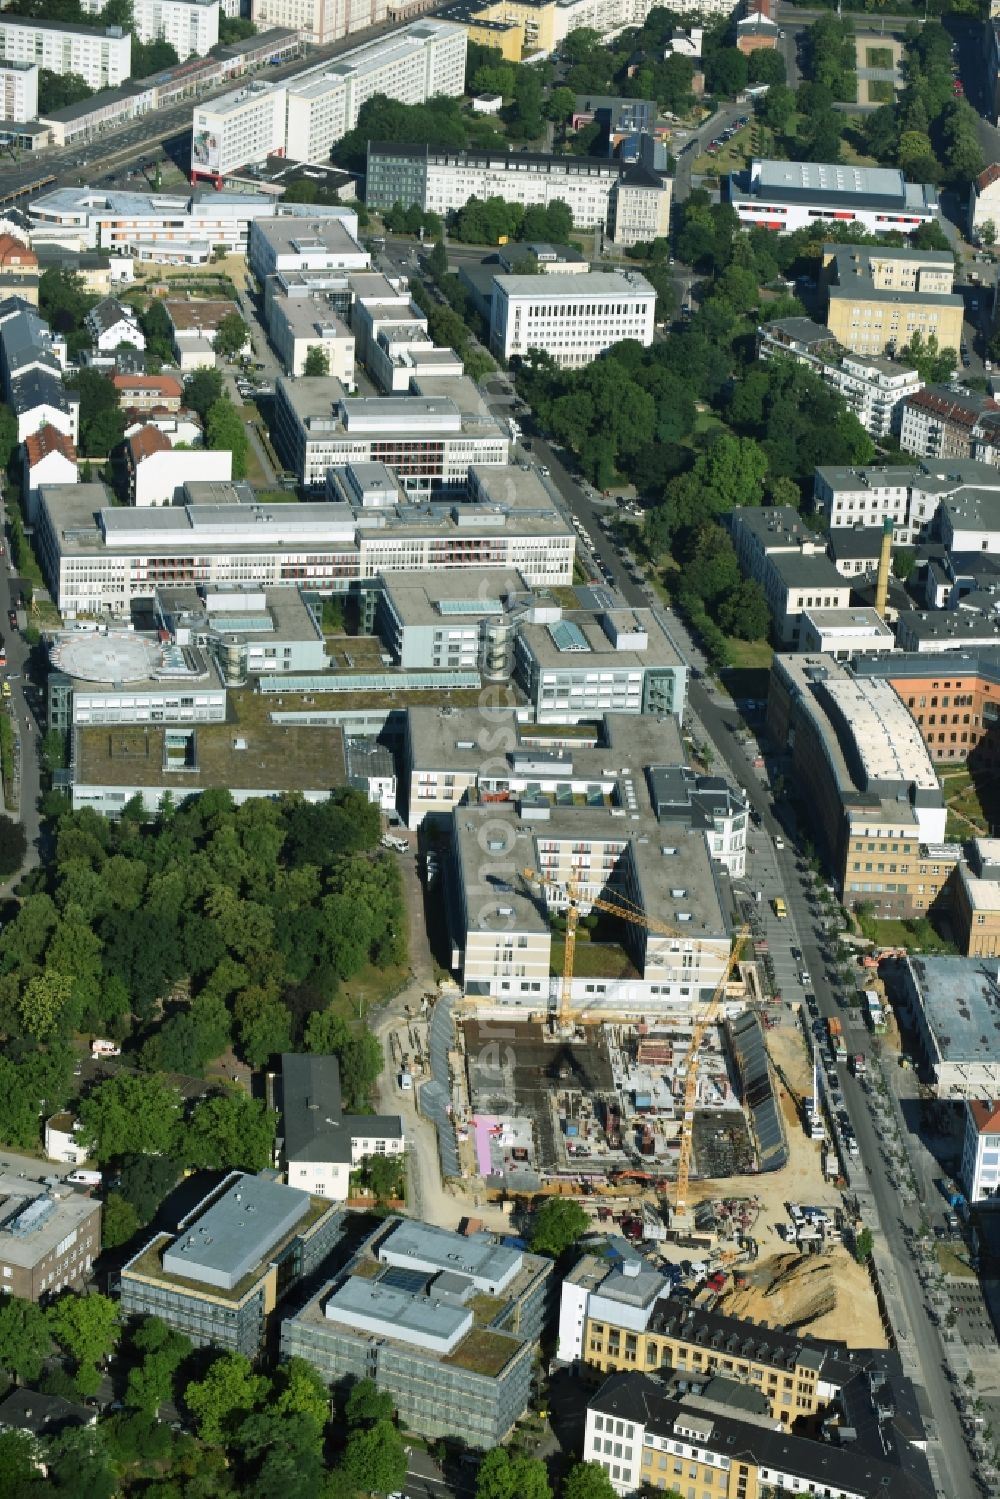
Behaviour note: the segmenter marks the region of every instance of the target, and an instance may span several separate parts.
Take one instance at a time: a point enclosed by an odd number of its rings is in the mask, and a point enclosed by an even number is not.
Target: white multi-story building
[[[363,497],[355,502],[268,505],[244,503],[234,490],[222,502],[141,509],[111,507],[103,485],[39,486],[38,543],[50,591],[64,617],[92,614],[128,617],[133,601],[150,599],[158,587],[170,585],[250,585],[275,588],[301,586],[324,593],[346,592],[352,585],[390,572],[494,566],[516,568],[531,585],[561,585],[572,580],[573,535],[553,504],[544,510],[533,496],[519,500],[516,489],[521,471],[511,471],[512,497],[503,512],[485,503],[408,504],[392,475],[379,464],[344,469],[341,495]],[[381,471],[380,490],[393,495],[393,503],[370,504],[373,468]]]
[[[174,47],[181,62],[192,55],[204,57],[219,39],[220,0],[133,0],[132,6],[135,36],[145,45],[162,39]],[[88,14],[101,15],[108,0],[81,0],[81,9]]]
[[[269,154],[286,154],[299,161],[328,161],[331,146],[356,124],[361,105],[378,93],[414,105],[440,94],[459,97],[464,93],[467,35],[462,26],[427,18],[387,37],[358,48],[331,62],[312,67],[277,85],[258,80],[193,110],[192,175],[218,179],[238,167],[264,161]]]
[[[787,646],[797,642],[805,610],[845,610],[850,602],[851,587],[826,554],[824,538],[807,528],[796,510],[787,506],[757,507],[745,506],[735,508],[730,517],[730,528],[737,559],[744,574],[761,585],[770,608],[776,637]]]
[[[334,309],[328,299],[321,297],[290,297],[278,294],[270,299],[268,329],[270,338],[286,373],[294,377],[304,375],[310,352],[318,349],[327,359],[327,375],[335,377],[346,390],[354,391],[355,336],[343,319]]]
[[[0,63],[0,117],[3,121],[18,122],[27,122],[35,120],[38,114],[38,85],[40,69],[38,63],[23,61]]]
[[[14,16],[5,11],[0,13],[0,57],[7,62],[31,63],[60,75],[75,73],[94,91],[118,87],[128,80],[131,70],[131,34],[115,26],[102,31],[74,24],[36,20]]]
[[[924,387],[919,372],[884,358],[873,358],[844,352],[828,329],[805,318],[791,318],[760,326],[758,330],[758,355],[764,361],[779,357],[790,358],[809,368],[841,395],[867,431],[877,437],[899,432],[904,402]]]
[[[1000,1189],[1000,1102],[976,1100],[965,1104],[965,1123],[961,1167],[961,1180],[967,1201],[971,1204],[987,1198],[995,1197]]]
[[[509,459],[510,435],[490,411],[474,383],[465,378],[434,382],[433,394],[425,395],[418,380],[414,394],[401,397],[350,397],[339,383],[323,378],[290,380],[280,377],[276,386],[275,439],[302,485],[315,489],[324,485],[328,469],[340,465],[374,462],[391,466],[405,492],[412,496],[463,492],[467,488],[470,465],[506,465]]]
[[[328,270],[363,270],[369,268],[371,256],[357,244],[357,213],[347,208],[311,221],[287,218],[263,218],[251,222],[247,253],[248,267],[263,286],[269,276],[282,272]]]
[[[398,22],[427,8],[427,0],[394,0],[390,6],[387,0],[251,0],[251,18],[260,30],[268,28],[287,28],[298,32],[304,41],[316,47],[321,47],[384,23],[389,15]]]
[[[350,1174],[371,1156],[402,1156],[406,1145],[401,1116],[353,1115],[343,1112],[339,1062],[335,1056],[283,1053],[281,1064],[281,1127],[277,1155],[288,1185],[330,1201],[344,1201],[349,1196]]]
[[[889,517],[894,522],[894,543],[908,544],[925,539],[942,502],[968,490],[1000,492],[1000,475],[995,467],[977,460],[961,459],[938,461],[928,459],[910,466],[817,467],[814,478],[814,502],[825,514],[831,530],[846,527],[879,527]]]
[[[562,202],[569,208],[575,227],[601,226],[618,244],[629,245],[669,233],[672,181],[644,167],[634,167],[617,160],[528,152],[453,150],[403,144],[369,142],[366,179],[366,202],[373,207],[416,206],[443,216],[463,207],[473,196],[483,200],[498,196],[525,207]]]
[[[285,143],[286,86],[252,80],[229,93],[194,109],[191,157],[191,178],[205,177],[217,181],[241,166],[264,161],[270,154],[283,154]]]
[[[620,609],[603,612],[577,611],[564,616],[560,610],[551,622],[527,620],[519,625],[514,650],[514,674],[533,708],[536,722],[578,722],[610,713],[663,715],[680,711],[685,695],[686,667],[649,610]]]
[[[588,364],[613,345],[626,338],[647,346],[653,344],[656,294],[649,282],[639,272],[627,271],[544,276],[506,275],[494,277],[489,337],[493,353],[505,360],[526,355],[530,349],[542,349],[563,367],[578,367]]]

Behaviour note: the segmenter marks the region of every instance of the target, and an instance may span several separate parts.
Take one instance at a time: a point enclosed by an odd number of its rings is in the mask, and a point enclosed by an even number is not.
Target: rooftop
[[[224,299],[208,299],[186,298],[182,299],[168,299],[163,304],[174,328],[177,332],[216,330],[227,316],[234,314],[242,319],[238,306],[235,302]]]
[[[79,1232],[85,1223],[99,1211],[99,1205],[91,1197],[77,1193],[64,1186],[51,1192],[45,1183],[4,1172],[0,1177],[0,1257],[7,1265],[30,1269],[52,1252],[68,1236]]]
[[[333,1162],[351,1164],[353,1157],[352,1145],[355,1138],[398,1138],[404,1133],[400,1116],[344,1115],[342,1105],[339,1062],[335,1056],[283,1053],[281,1069],[281,1110],[285,1157],[288,1162]]]
[[[321,254],[362,256],[367,264],[369,256],[362,250],[342,219],[328,216],[310,221],[299,217],[283,217],[256,219],[251,237],[263,237],[276,256]]]
[[[27,436],[24,444],[29,466],[34,467],[52,452],[58,452],[69,461],[74,463],[78,460],[73,440],[48,423],[44,423],[38,431]]]
[[[229,693],[229,721],[222,723],[200,723],[195,726],[152,726],[80,727],[76,732],[77,784],[130,788],[164,788],[181,797],[213,786],[268,795],[278,790],[327,793],[347,782],[342,733],[338,726],[274,723],[267,699],[245,691]]]
[[[905,961],[937,1054],[931,1061],[955,1066],[1000,1063],[1000,987],[996,960],[948,955],[909,956]]]
[[[535,296],[545,300],[560,296],[576,298],[627,296],[654,297],[654,289],[642,274],[636,271],[612,272],[591,272],[582,273],[554,272],[546,274],[543,279],[535,275],[520,275],[502,274],[495,276],[496,287],[508,296]]]
[[[850,730],[868,785],[912,785],[924,790],[939,792],[939,781],[918,727],[894,688],[886,681],[862,681],[846,676],[838,680],[828,679],[823,685],[824,695]]]
[[[969,1107],[978,1134],[1000,1135],[1000,1102],[974,1100],[970,1102]]]

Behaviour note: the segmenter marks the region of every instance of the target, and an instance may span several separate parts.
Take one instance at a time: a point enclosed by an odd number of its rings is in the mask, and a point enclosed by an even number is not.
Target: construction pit
[[[487,1200],[556,1192],[577,1197],[591,1214],[595,1233],[630,1237],[662,1264],[704,1258],[726,1273],[722,1293],[693,1290],[729,1313],[862,1347],[883,1346],[885,1339],[870,1274],[842,1244],[842,1200],[820,1143],[808,1138],[801,1107],[812,1086],[811,1065],[797,1018],[787,1007],[765,1027],[767,1067],[784,1150],[779,1169],[761,1170],[756,1113],[746,1106],[744,1083],[726,1024],[710,1028],[701,1049],[687,1213],[674,1215],[673,1202],[689,1027],[623,1024],[585,1027],[557,1036],[546,1023],[467,1020],[458,1028],[466,1105],[457,1120],[469,1167]],[[810,1204],[828,1214],[830,1231],[796,1245],[789,1217],[789,1203]]]

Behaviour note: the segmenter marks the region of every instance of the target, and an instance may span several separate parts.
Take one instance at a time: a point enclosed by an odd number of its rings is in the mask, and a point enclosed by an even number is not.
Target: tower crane
[[[685,1065],[683,1107],[677,1177],[674,1199],[674,1212],[683,1212],[686,1207],[693,1147],[694,1114],[697,1095],[698,1057],[706,1032],[717,1018],[730,977],[739,959],[749,927],[745,924],[735,936],[725,968],[708,1003],[696,1020]],[[567,899],[567,920],[559,1017],[564,1023],[573,1017],[572,992],[576,929],[579,921],[580,894],[573,882],[563,882],[525,868],[523,878],[528,882],[562,891]],[[670,936],[688,935],[684,930],[652,918],[626,898],[617,896],[614,902],[598,897],[584,897],[587,904],[643,927],[649,931]]]

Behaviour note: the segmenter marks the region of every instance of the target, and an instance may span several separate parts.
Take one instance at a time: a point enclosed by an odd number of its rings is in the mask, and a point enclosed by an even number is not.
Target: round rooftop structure
[[[60,634],[50,648],[50,658],[53,668],[79,680],[107,683],[132,683],[160,677],[169,666],[169,651],[174,648],[162,645],[154,638],[123,631],[117,632],[80,630]]]

